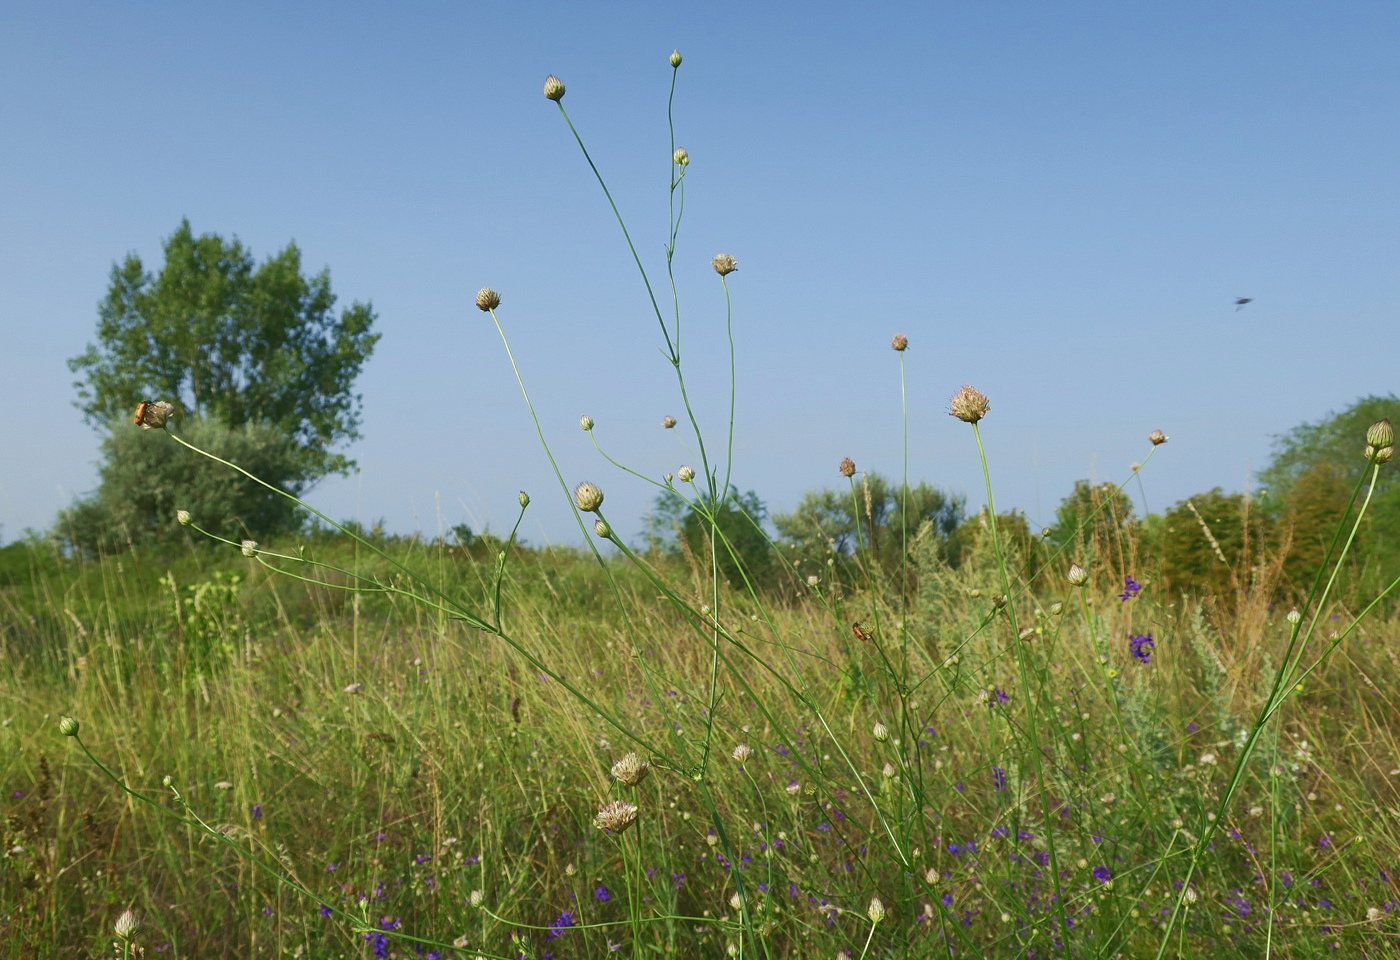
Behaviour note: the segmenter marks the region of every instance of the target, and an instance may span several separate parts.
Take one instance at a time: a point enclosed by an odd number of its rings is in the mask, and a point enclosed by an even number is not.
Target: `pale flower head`
[[[732,255],[722,253],[715,256],[712,261],[712,265],[716,272],[723,276],[725,276],[737,270],[738,262]]]
[[[753,753],[752,749],[748,744],[741,743],[735,747],[732,753],[732,758],[736,761],[742,764],[749,760]]]
[[[141,923],[139,916],[131,908],[122,912],[115,921],[113,929],[116,936],[124,941],[129,939],[139,930]]]
[[[634,751],[628,753],[613,764],[611,771],[614,778],[621,783],[628,786],[636,786],[646,779],[649,772],[649,763]]]
[[[499,307],[501,299],[497,292],[488,287],[484,287],[479,290],[475,298],[475,302],[479,309],[485,312],[493,310]]]
[[[604,494],[598,486],[587,480],[577,485],[574,491],[574,501],[579,510],[586,512],[596,512],[601,506],[604,500]]]
[[[594,821],[596,827],[619,834],[625,831],[637,818],[638,810],[636,806],[621,800],[614,800],[600,807]]]
[[[949,414],[967,423],[976,423],[985,417],[990,408],[989,399],[969,384],[964,384],[956,394],[951,398]]]

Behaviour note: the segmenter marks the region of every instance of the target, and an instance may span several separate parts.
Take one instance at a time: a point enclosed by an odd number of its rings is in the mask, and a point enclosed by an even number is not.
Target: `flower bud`
[[[528,507],[530,500],[529,494],[524,491],[520,491],[517,498],[519,505],[522,509]]]
[[[1369,445],[1379,448],[1390,446],[1394,443],[1394,431],[1390,422],[1386,417],[1371,425],[1366,434],[1366,440]]]
[[[79,731],[80,727],[79,721],[74,718],[67,716],[62,716],[59,721],[58,727],[61,734],[68,737],[76,737]]]
[[[673,160],[675,164],[682,166],[688,166],[690,162],[689,154],[684,147],[677,147],[673,154]]]
[[[877,924],[885,918],[886,914],[886,909],[882,902],[879,898],[872,898],[868,907],[867,914],[873,924]]]
[[[1375,452],[1374,461],[1377,464],[1382,464],[1390,461],[1394,455],[1394,446],[1386,446],[1380,448]]]
[[[172,776],[168,774],[164,776],[162,781],[163,785],[167,788],[173,787],[174,780]]]
[[[484,892],[478,889],[475,889],[470,892],[468,900],[470,905],[473,907],[480,907],[484,900]]]
[[[1302,617],[1301,613],[1296,608],[1290,610],[1286,616],[1286,620],[1291,624],[1297,625],[1301,621]]]
[[[815,575],[807,575],[806,582],[809,587],[817,587],[820,578]]]
[[[967,423],[976,423],[982,419],[990,409],[989,399],[970,385],[966,384],[951,398],[949,414]]]
[[[672,416],[668,415],[663,417],[662,422],[663,429],[671,429],[675,427],[678,421]]]
[[[586,432],[592,431],[594,424],[593,419],[587,415],[582,415],[579,422],[581,428]]]
[[[574,501],[579,510],[586,512],[596,512],[601,506],[604,500],[604,495],[600,488],[591,482],[585,481],[577,485],[574,492]]]
[[[1071,563],[1067,573],[1067,579],[1070,584],[1074,586],[1083,586],[1087,583],[1088,577],[1087,571],[1077,563]]]
[[[872,728],[872,735],[877,742],[885,742],[889,740],[889,731],[886,725],[881,722],[877,721]]]
[[[907,348],[909,342],[907,336],[901,332],[894,335],[891,341],[891,348],[898,352],[904,352]]]
[[[255,541],[250,539],[246,539],[241,542],[241,552],[244,557],[251,558],[255,557],[257,553],[259,544]]]
[[[476,296],[475,302],[479,309],[485,312],[493,310],[499,307],[501,300],[500,296],[495,291],[488,287],[484,287],[479,290]]]
[[[743,763],[750,759],[753,753],[752,749],[749,745],[741,743],[735,747],[732,753],[732,757],[736,762]]]
[[[1149,436],[1148,440],[1155,446],[1166,443],[1170,438],[1160,430],[1154,430]]]
[[[628,753],[612,765],[611,771],[614,778],[619,782],[627,786],[636,786],[646,779],[649,772],[649,763],[633,751]]]
[[[564,871],[566,876],[574,877],[577,873],[577,867],[571,862],[566,865]]]
[[[1184,891],[1183,896],[1184,900],[1188,905],[1196,903],[1198,899],[1198,895],[1194,887],[1188,886]]]
[[[893,764],[886,762],[883,767],[882,772],[883,777],[887,779],[891,779],[896,776],[897,771]]]
[[[602,519],[600,518],[595,521],[595,532],[598,537],[605,539],[611,539],[612,533],[610,526]]]
[[[561,101],[565,93],[565,85],[555,76],[551,74],[545,79],[543,87],[543,92],[546,97],[551,100],[557,102]]]
[[[682,62],[682,56],[678,50],[673,50],[669,58],[670,65],[674,68],[678,68]]]
[[[849,478],[854,475],[856,468],[853,460],[848,457],[841,460],[839,466],[839,470],[842,476]]]
[[[1056,616],[1062,613],[1065,605],[1061,602],[1057,601],[1050,605],[1049,611],[1052,616]]]
[[[177,522],[181,525],[189,525],[192,519],[191,514],[185,510],[177,510],[176,515]]]
[[[683,482],[691,482],[695,476],[695,472],[693,468],[688,465],[682,465],[677,472],[677,478]]]
[[[141,923],[138,915],[132,909],[126,909],[115,921],[113,931],[118,938],[124,941],[128,940],[139,930]]]
[[[737,270],[738,264],[737,260],[729,254],[722,253],[715,256],[712,260],[712,266],[722,277]]]

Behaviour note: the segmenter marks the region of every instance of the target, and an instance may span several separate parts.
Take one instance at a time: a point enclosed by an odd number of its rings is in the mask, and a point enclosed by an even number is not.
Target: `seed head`
[[[668,415],[663,417],[662,422],[663,429],[671,429],[675,427],[677,423],[677,421],[675,417]]]
[[[749,745],[741,743],[735,747],[732,753],[732,757],[736,762],[745,763],[752,755],[753,751]]]
[[[551,74],[544,80],[543,91],[544,95],[549,99],[556,102],[561,101],[566,92],[565,85],[555,76]]]
[[[601,506],[604,500],[604,494],[598,486],[585,480],[576,486],[574,493],[574,501],[579,510],[586,512],[596,512]]]
[[[678,50],[673,50],[673,51],[669,58],[670,65],[674,68],[678,68],[681,64],[683,59]]]
[[[1386,417],[1369,426],[1366,436],[1366,440],[1369,445],[1379,448],[1390,446],[1394,443],[1394,432],[1391,422]]]
[[[80,723],[74,718],[67,716],[62,716],[59,721],[58,727],[61,734],[68,737],[76,737],[80,728]]]
[[[970,385],[966,384],[950,399],[950,415],[969,423],[975,423],[981,420],[987,413],[990,406],[988,398]]]
[[[251,558],[255,557],[257,553],[259,544],[255,541],[250,539],[246,539],[241,542],[241,552],[244,557]]]
[[[499,307],[501,299],[498,293],[488,287],[484,287],[479,290],[476,296],[475,302],[479,309],[485,312],[493,310]]]
[[[876,897],[871,900],[867,910],[867,914],[873,924],[877,924],[885,918],[886,914],[885,906],[879,898]]]
[[[522,509],[528,507],[530,500],[529,494],[524,491],[520,491],[517,498],[519,504]]]
[[[1071,563],[1067,573],[1067,579],[1070,584],[1074,586],[1083,586],[1087,583],[1088,577],[1087,571],[1077,563]]]
[[[853,476],[856,470],[854,461],[848,457],[841,460],[839,466],[839,470],[842,476],[849,478]]]
[[[594,421],[589,415],[582,415],[579,422],[581,428],[586,432],[591,432],[594,426]]]
[[[712,261],[712,266],[721,276],[725,276],[737,270],[738,262],[732,255],[722,253],[715,256]]]
[[[611,771],[614,778],[619,782],[628,786],[636,786],[646,779],[649,772],[649,762],[643,759],[635,752],[629,752],[612,765]]]
[[[594,820],[595,826],[614,833],[621,834],[635,821],[638,814],[638,807],[624,801],[616,800],[601,806]]]
[[[673,154],[673,160],[675,164],[682,166],[688,166],[690,162],[687,150],[683,147],[677,147]]]
[[[683,482],[689,482],[693,480],[695,476],[695,472],[693,468],[688,465],[682,465],[677,472],[677,478]]]
[[[137,406],[140,417],[138,421],[144,430],[164,428],[173,416],[175,409],[171,403],[163,401],[157,402],[146,402]]]
[[[909,342],[907,336],[901,332],[894,335],[891,341],[891,348],[898,352],[902,352],[906,350]]]
[[[1150,442],[1155,446],[1166,443],[1170,438],[1160,430],[1154,430],[1149,436]]]
[[[139,916],[132,909],[127,909],[115,920],[113,931],[118,938],[125,941],[130,939],[139,929],[141,924]]]
[[[603,539],[612,539],[612,532],[609,525],[602,519],[600,518],[595,521],[595,532],[597,536]]]
[[[889,740],[889,731],[886,725],[877,721],[872,728],[872,735],[877,742],[885,742]]]
[[[181,525],[189,525],[192,519],[191,514],[185,510],[177,510],[176,515],[177,522]]]

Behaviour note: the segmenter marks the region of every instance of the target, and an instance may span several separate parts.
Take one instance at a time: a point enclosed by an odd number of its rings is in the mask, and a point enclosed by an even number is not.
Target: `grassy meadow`
[[[1368,459],[1325,541],[1225,551],[1200,513],[1179,530],[1225,590],[1175,589],[1143,524],[1103,521],[1123,490],[1081,490],[1090,507],[1067,529],[1036,534],[991,508],[949,534],[928,517],[950,515],[927,487],[895,489],[900,519],[876,545],[872,478],[847,460],[826,516],[848,503],[852,537],[773,542],[731,486],[724,437],[687,417],[665,424],[698,441],[696,464],[652,481],[687,535],[642,552],[611,535],[601,489],[555,472],[579,519],[582,547],[531,549],[508,535],[433,542],[328,522],[254,543],[204,534],[217,521],[160,484],[145,485],[194,513],[160,519],[170,533],[90,553],[35,538],[0,551],[0,957],[383,958],[883,958],[1390,957],[1396,953],[1400,817],[1396,647],[1400,617],[1383,576],[1348,559],[1394,442],[1386,420],[1353,441]],[[154,403],[137,439],[236,474]],[[680,397],[686,396],[679,306],[671,318],[660,271],[643,272]],[[966,386],[950,403],[994,493],[981,439],[987,399]],[[684,204],[685,153],[674,138],[667,275]],[[491,289],[476,298],[510,350]],[[713,259],[728,302],[733,257]],[[1316,560],[1302,576],[1288,562],[1304,546]],[[563,111],[564,85],[551,76],[543,93]],[[1165,436],[1143,437],[1144,466]]]

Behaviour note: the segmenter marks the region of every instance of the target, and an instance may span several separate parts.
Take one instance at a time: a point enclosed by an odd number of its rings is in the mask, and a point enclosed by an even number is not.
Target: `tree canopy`
[[[108,293],[99,306],[97,341],[70,362],[85,419],[98,426],[130,413],[143,398],[173,401],[187,417],[214,419],[233,429],[251,423],[269,424],[284,432],[301,452],[297,479],[305,481],[348,469],[353,463],[332,448],[357,437],[361,402],[352,385],[380,336],[372,331],[375,315],[370,304],[356,302],[336,314],[328,269],[309,276],[302,273],[302,255],[294,241],[259,265],[241,242],[210,234],[194,235],[186,219],[164,243],[164,263],[158,274],[148,272],[140,257],[132,253],[112,268]]]

